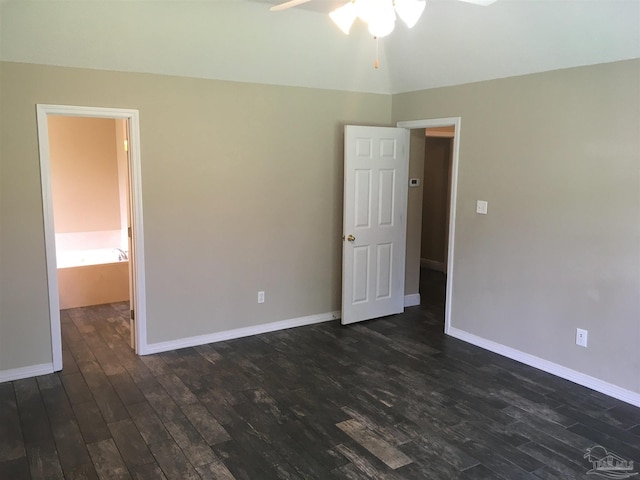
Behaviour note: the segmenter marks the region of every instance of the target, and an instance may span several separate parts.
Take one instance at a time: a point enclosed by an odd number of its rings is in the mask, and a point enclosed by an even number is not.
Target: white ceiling
[[[595,64],[640,57],[640,1],[596,0],[500,0],[491,6],[481,7],[454,1],[429,1],[424,16],[414,29],[397,28],[386,43],[392,89],[394,93],[512,76],[584,65]]]
[[[314,11],[326,14],[346,3],[346,0],[311,0],[307,2],[299,5],[295,8],[305,9]],[[269,7],[281,4],[286,2],[289,0],[254,0],[254,1],[267,4]]]
[[[487,8],[452,0],[428,0],[424,16],[411,31],[398,21],[395,31],[380,43],[380,70],[374,70],[375,44],[362,24],[354,25],[351,35],[346,36],[334,26],[326,14],[335,4],[335,0],[313,0],[306,5],[280,12],[270,12],[268,8],[278,0],[126,0],[0,0],[0,60],[186,76],[260,83],[381,93],[396,93],[640,57],[640,0],[500,0]]]

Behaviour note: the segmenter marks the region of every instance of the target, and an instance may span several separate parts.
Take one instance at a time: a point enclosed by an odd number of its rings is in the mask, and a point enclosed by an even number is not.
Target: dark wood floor
[[[592,465],[584,458],[587,448],[599,445],[640,466],[640,410],[631,406],[443,335],[443,275],[429,272],[423,283],[425,304],[395,316],[346,327],[333,322],[137,358],[128,347],[127,304],[119,304],[67,310],[62,315],[64,371],[52,375],[0,384],[0,479],[80,478],[211,479],[485,479],[584,479]]]

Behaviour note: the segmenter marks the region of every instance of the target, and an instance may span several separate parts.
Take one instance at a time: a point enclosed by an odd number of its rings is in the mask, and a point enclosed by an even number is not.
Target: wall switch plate
[[[588,331],[583,329],[578,328],[576,331],[576,345],[581,346],[586,348],[587,346],[588,335]]]
[[[477,200],[476,211],[476,213],[481,214],[485,214],[485,216],[488,212],[488,203],[487,201]]]
[[[263,291],[259,291],[258,294],[258,303],[264,303],[265,301],[265,292]]]

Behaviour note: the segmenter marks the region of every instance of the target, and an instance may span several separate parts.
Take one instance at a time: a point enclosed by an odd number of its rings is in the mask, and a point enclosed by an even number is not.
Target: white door
[[[135,253],[133,250],[133,239],[131,235],[132,229],[128,226],[129,244],[129,308],[130,312],[129,321],[129,328],[130,334],[129,343],[134,351],[136,350],[136,326],[135,322],[136,302],[136,277],[134,274],[135,270],[134,266],[135,258]]]
[[[118,137],[123,143],[117,148],[121,148],[121,156],[118,160],[119,176],[124,180],[120,182],[121,206],[121,212],[126,211],[126,216],[121,223],[121,228],[126,229],[128,260],[129,299],[130,313],[130,346],[135,352],[136,348],[135,335],[136,331],[135,326],[135,309],[136,294],[135,283],[136,279],[135,272],[135,243],[132,235],[133,233],[132,223],[133,211],[132,198],[133,192],[131,178],[131,158],[129,150],[129,142],[130,134],[129,121],[121,118],[120,123],[122,138]]]
[[[401,128],[345,126],[345,153],[342,300],[342,325],[402,312],[404,308],[404,285],[406,238],[406,217],[409,147],[409,130]]]
[[[131,180],[131,158],[129,146],[130,130],[128,121],[126,121],[125,136],[125,149],[127,161],[126,163],[127,183],[126,187],[127,215],[128,258],[129,274],[129,294],[130,316],[130,345],[133,350],[137,352],[136,341],[136,320],[137,309],[136,301],[137,297],[136,284],[136,263],[137,259],[136,244],[133,237],[134,233],[134,226],[132,220],[134,216],[132,197],[133,197],[133,186]]]
[[[135,284],[135,270],[134,266],[135,258],[134,244],[132,236],[131,215],[129,215],[128,238],[128,245],[129,285],[130,322],[130,346],[135,352],[136,348],[135,333],[136,335],[135,318],[136,309],[135,304],[136,295]]]

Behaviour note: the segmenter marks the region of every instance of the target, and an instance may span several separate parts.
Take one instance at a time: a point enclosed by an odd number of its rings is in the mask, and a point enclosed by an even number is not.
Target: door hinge
[[[135,313],[133,309],[130,312],[130,317],[133,322],[135,319]]]
[[[130,227],[129,226],[127,230],[128,233],[128,237],[131,238],[132,238],[132,228]]]

